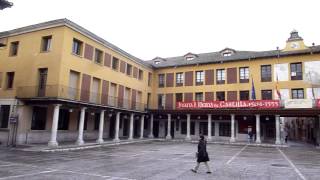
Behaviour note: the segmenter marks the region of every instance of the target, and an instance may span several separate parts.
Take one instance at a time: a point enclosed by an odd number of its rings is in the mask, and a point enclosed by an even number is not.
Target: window
[[[112,60],[112,69],[114,70],[118,70],[119,64],[119,59],[115,57],[113,57]]]
[[[187,56],[185,59],[188,61],[190,61],[194,59],[196,57],[192,56]]]
[[[68,130],[69,124],[69,110],[65,109],[60,109],[59,116],[58,126],[58,130]]]
[[[138,72],[138,78],[139,80],[143,80],[143,72],[140,68]]]
[[[203,93],[201,92],[197,92],[199,93],[195,93],[195,101],[203,101]]]
[[[45,130],[47,115],[47,108],[45,107],[39,107],[35,106],[34,108],[33,106],[33,112],[31,126],[31,130]]]
[[[165,74],[159,74],[158,77],[158,81],[159,85],[158,83],[159,87],[164,87],[165,81]]]
[[[165,95],[163,94],[159,94],[158,97],[158,109],[164,109],[165,105]]]
[[[249,91],[240,91],[240,100],[249,100]]]
[[[83,42],[74,38],[73,41],[72,49],[72,53],[80,56],[82,55],[83,43]]]
[[[187,135],[187,122],[185,121],[181,121],[181,134],[185,135],[186,133]]]
[[[102,63],[103,53],[101,50],[97,49],[95,49],[95,54],[94,61],[97,63],[101,64]]]
[[[176,93],[176,102],[182,102],[183,100],[183,94],[181,93]]]
[[[240,83],[248,83],[249,81],[249,68],[247,67],[240,67],[239,69],[240,77],[239,75],[240,79]]]
[[[304,89],[292,89],[292,99],[304,99]]]
[[[41,48],[41,52],[46,52],[50,51],[51,45],[52,36],[44,36],[46,37],[42,37]]]
[[[271,66],[272,65],[261,65],[261,82],[271,82],[272,77]]]
[[[272,100],[272,90],[262,90],[261,92],[262,100]]]
[[[182,72],[178,72],[180,73],[176,73],[176,86],[182,86],[184,82],[184,77]]]
[[[6,84],[7,89],[12,89],[13,88],[14,78],[14,74],[16,73],[12,72],[7,72],[7,86]]]
[[[16,42],[11,42],[10,51],[10,56],[17,56],[18,54],[19,45],[19,41],[14,41]]]
[[[216,95],[217,101],[225,101],[225,92],[216,92]]]
[[[0,128],[8,128],[8,124],[10,112],[10,105],[1,105],[0,108]]]
[[[148,86],[151,86],[152,80],[152,73],[148,73]]]
[[[196,85],[202,85],[204,81],[204,71],[196,71]]]
[[[225,52],[221,54],[225,57],[227,57],[232,55],[232,52]]]
[[[219,125],[219,136],[223,136],[230,137],[231,135],[231,130],[230,123],[228,122],[220,122]]]
[[[126,74],[129,76],[133,75],[132,74],[132,65],[128,64],[127,65],[126,70]]]
[[[225,69],[217,69],[216,73],[217,75],[216,74],[217,80],[217,84],[224,84],[225,82]]]
[[[290,64],[291,74],[291,80],[302,80],[302,63],[292,63]]]
[[[154,64],[158,65],[159,63],[160,65],[160,61],[156,60],[155,62],[154,60]]]

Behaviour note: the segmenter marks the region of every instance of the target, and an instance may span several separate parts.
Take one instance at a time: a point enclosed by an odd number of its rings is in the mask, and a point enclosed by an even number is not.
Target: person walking
[[[197,157],[197,164],[195,168],[190,170],[193,171],[191,172],[197,173],[198,169],[199,169],[200,163],[202,163],[203,162],[207,168],[207,173],[210,174],[211,172],[210,168],[208,164],[209,158],[206,148],[206,145],[207,143],[203,135],[201,135],[200,138],[198,145],[198,152],[196,153]]]

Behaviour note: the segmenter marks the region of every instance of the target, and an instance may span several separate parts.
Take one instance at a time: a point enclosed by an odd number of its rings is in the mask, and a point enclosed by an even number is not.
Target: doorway
[[[159,136],[159,121],[154,121],[153,124],[154,122],[153,127],[153,134],[155,138],[158,138]]]
[[[40,68],[39,71],[39,76],[38,91],[38,96],[41,97],[45,96],[46,90],[47,75],[48,69],[46,68]]]

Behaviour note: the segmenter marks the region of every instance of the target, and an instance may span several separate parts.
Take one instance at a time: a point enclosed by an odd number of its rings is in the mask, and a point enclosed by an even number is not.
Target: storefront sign
[[[208,108],[212,109],[231,108],[252,108],[267,109],[280,108],[280,101],[278,100],[248,100],[246,101],[202,101],[182,102],[177,102],[176,107],[182,109],[195,109]]]
[[[316,105],[319,109],[320,107],[320,99],[317,99],[316,101]]]
[[[311,108],[313,107],[312,102],[312,100],[310,99],[289,99],[285,100],[285,102],[284,107],[289,109],[302,108]]]

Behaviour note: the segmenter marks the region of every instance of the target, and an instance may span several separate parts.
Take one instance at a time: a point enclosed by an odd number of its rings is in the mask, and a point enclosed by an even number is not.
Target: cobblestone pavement
[[[173,142],[147,142],[144,143],[106,147],[75,151],[50,153],[28,152],[14,150],[0,149],[0,180],[9,179],[43,180],[48,179],[81,179],[85,180],[92,179],[111,179],[115,180],[142,179],[158,180],[175,179],[181,179],[185,180],[192,179],[216,179],[220,180],[231,179],[250,179],[254,180],[265,179],[277,179],[281,180],[292,179],[309,179],[320,180],[320,150],[312,148],[294,147],[287,148],[242,146],[223,145],[209,144],[207,148],[211,159],[210,164],[212,170],[212,174],[206,174],[205,166],[201,165],[199,171],[195,174],[189,170],[195,166],[195,152],[197,148],[197,144]]]

